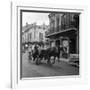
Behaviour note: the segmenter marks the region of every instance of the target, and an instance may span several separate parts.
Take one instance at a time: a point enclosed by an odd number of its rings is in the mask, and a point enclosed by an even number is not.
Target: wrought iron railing
[[[71,22],[69,25],[65,25],[65,24],[57,27],[55,28],[56,27],[50,28],[49,28],[46,34],[46,36],[52,34],[56,32],[61,32],[59,31],[70,29],[71,28],[78,28],[78,25],[77,27],[75,26],[75,22]]]

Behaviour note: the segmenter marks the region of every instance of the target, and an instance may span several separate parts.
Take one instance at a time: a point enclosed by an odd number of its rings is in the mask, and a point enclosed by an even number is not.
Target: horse
[[[32,49],[32,54],[33,60],[34,62],[36,58],[37,60],[39,53],[39,51],[37,46],[35,44],[33,51]]]
[[[47,60],[47,63],[50,64],[54,64],[55,62],[56,57],[58,57],[59,60],[60,56],[60,47],[58,46],[56,47],[50,47],[45,50],[41,50],[39,53],[39,61],[41,61],[44,57],[44,60]],[[54,59],[51,59],[51,57],[54,57]]]
[[[32,52],[33,61],[37,61],[36,62],[37,65],[41,63],[39,62],[44,59],[45,60],[47,60],[47,63],[50,64],[54,64],[55,62],[56,57],[57,57],[59,61],[60,55],[60,47],[58,46],[54,47],[56,46],[52,47],[48,47],[47,49],[40,49],[39,47],[35,46]],[[51,57],[54,57],[52,60]]]

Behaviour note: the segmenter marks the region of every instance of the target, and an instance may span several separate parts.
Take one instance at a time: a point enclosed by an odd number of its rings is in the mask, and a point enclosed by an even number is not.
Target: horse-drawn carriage
[[[35,61],[37,66],[38,65],[39,65],[43,59],[47,61],[47,63],[51,65],[55,63],[56,57],[59,59],[60,57],[60,47],[51,47],[44,49],[38,48],[40,47],[35,46],[33,50],[32,51],[32,55],[33,61]]]

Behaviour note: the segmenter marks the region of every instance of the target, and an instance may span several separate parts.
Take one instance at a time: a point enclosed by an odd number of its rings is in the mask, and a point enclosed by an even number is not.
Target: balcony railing
[[[75,26],[73,23],[69,25],[62,25],[55,28],[56,27],[51,28],[47,31],[46,36],[52,34],[56,32],[61,32],[59,31],[66,30],[72,28],[78,28],[76,27]]]

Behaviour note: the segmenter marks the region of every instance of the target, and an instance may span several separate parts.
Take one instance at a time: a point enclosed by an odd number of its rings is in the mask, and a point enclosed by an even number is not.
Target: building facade
[[[63,47],[66,47],[66,51],[67,53],[78,54],[79,52],[79,13],[50,13],[48,17],[49,17],[50,25],[48,26],[50,26],[48,30],[47,36],[45,37],[49,38],[49,39],[52,45],[54,42],[57,46],[57,44]]]
[[[22,43],[27,43],[40,42],[44,42],[46,40],[45,35],[45,34],[47,30],[48,26],[44,24],[42,25],[36,25],[36,23],[32,23],[34,24],[26,24],[26,26],[22,27]]]

